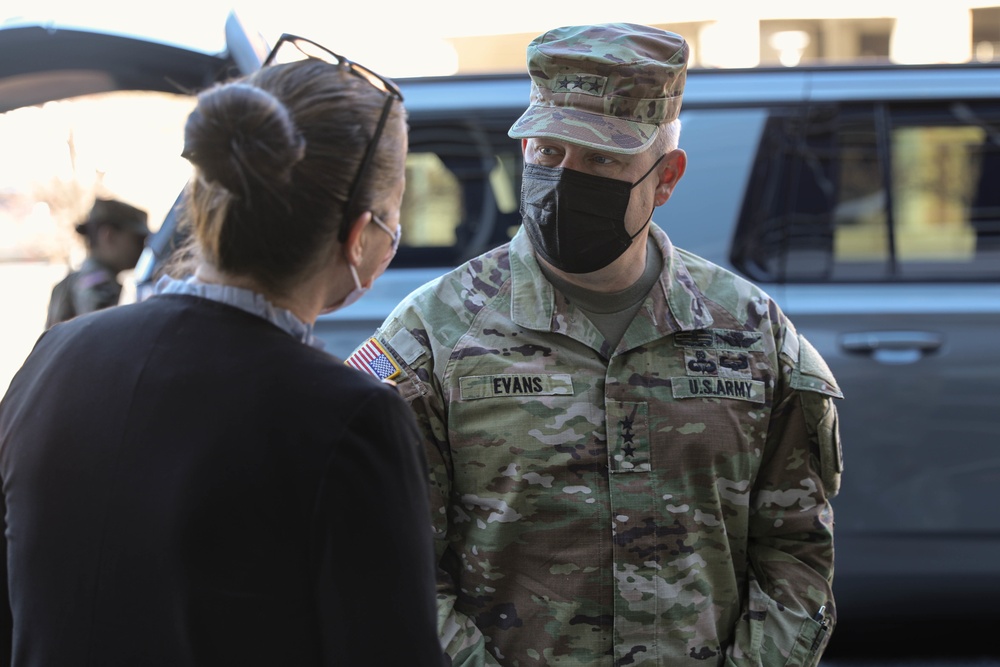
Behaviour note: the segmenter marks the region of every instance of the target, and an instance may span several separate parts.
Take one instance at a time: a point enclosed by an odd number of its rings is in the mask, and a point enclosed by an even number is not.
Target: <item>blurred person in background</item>
[[[118,305],[123,285],[117,280],[120,273],[135,267],[150,231],[147,225],[147,212],[121,201],[97,198],[86,219],[75,227],[76,231],[86,239],[87,257],[79,269],[71,272],[53,288],[48,308],[46,328],[79,315]]]
[[[437,544],[439,633],[455,667],[560,664],[587,667],[620,665],[815,666],[836,621],[833,597],[833,515],[829,500],[838,492],[841,467],[835,398],[842,395],[823,359],[762,290],[718,266],[674,246],[651,216],[669,200],[686,170],[687,156],[677,143],[689,45],[680,35],[637,24],[558,27],[531,41],[527,56],[532,88],[530,106],[508,132],[523,143],[522,225],[512,240],[417,290],[401,303],[349,362],[376,345],[387,356],[377,375],[394,380],[419,417],[430,464],[432,520]]]
[[[402,96],[394,83],[307,40],[284,34],[260,72],[202,93],[186,124],[184,154],[194,166],[183,214],[192,231],[194,271],[185,278],[161,277],[155,295],[144,301],[77,317],[44,332],[0,403],[0,469],[4,523],[0,608],[0,664],[129,666],[234,665],[441,666],[443,658],[435,630],[433,550],[427,520],[426,465],[414,417],[395,390],[322,351],[311,330],[318,315],[353,302],[385,270],[397,248],[408,132]]]

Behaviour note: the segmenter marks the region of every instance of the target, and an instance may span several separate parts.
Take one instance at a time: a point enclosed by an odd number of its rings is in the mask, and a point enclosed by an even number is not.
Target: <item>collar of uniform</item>
[[[549,331],[553,329],[553,318],[555,311],[555,290],[543,274],[535,258],[529,238],[522,227],[517,231],[510,244],[511,290],[511,319],[517,325],[533,330]]]
[[[705,296],[696,283],[685,264],[665,232],[655,224],[650,223],[650,235],[659,246],[664,260],[664,266],[659,283],[667,302],[670,313],[677,324],[677,330],[687,331],[706,328],[712,325],[714,319],[708,309]]]
[[[693,330],[710,327],[713,321],[703,294],[696,284],[666,233],[652,222],[649,233],[660,248],[664,261],[664,269],[657,284],[667,304],[671,322],[666,317],[653,325],[663,334],[676,330]],[[523,229],[519,229],[511,241],[510,256],[512,291],[511,315],[514,323],[532,330],[553,330],[555,310],[555,290],[543,274],[535,258],[529,239]]]

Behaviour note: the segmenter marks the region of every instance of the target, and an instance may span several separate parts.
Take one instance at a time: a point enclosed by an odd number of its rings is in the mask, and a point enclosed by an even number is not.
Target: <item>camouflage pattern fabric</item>
[[[816,665],[834,626],[832,512],[829,499],[837,493],[842,465],[833,397],[842,396],[826,364],[765,293],[738,277],[672,245],[658,226],[650,229],[664,256],[664,272],[616,349],[609,349],[597,329],[543,278],[523,230],[511,241],[417,290],[399,305],[373,337],[399,363],[398,389],[416,412],[427,443],[433,527],[439,564],[439,633],[456,667],[554,665],[605,667],[624,665]]]
[[[532,40],[527,49],[527,69],[532,82],[529,107],[507,132],[512,138],[550,137],[618,153],[639,153],[650,146],[660,125],[678,118],[681,107],[690,47],[681,35],[649,26],[626,23],[561,27],[547,32]]]
[[[116,272],[89,256],[77,271],[71,272],[53,288],[48,308],[46,328],[79,315],[117,305],[120,298],[122,287],[117,281]]]

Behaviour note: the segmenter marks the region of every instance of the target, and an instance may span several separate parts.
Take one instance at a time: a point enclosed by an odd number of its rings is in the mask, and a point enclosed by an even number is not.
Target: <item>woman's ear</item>
[[[351,222],[347,238],[344,242],[341,247],[343,255],[347,262],[357,267],[360,266],[364,253],[364,230],[366,226],[372,219],[372,212],[366,211]]]

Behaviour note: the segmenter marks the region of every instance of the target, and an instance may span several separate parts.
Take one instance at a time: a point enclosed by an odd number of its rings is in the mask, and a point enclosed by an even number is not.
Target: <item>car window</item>
[[[452,267],[510,239],[519,222],[518,199],[521,165],[520,144],[505,135],[511,121],[507,117],[470,119],[422,119],[410,118],[409,151],[407,159],[407,182],[401,213],[403,231],[400,249],[392,265],[393,269],[419,267]]]
[[[936,104],[896,104],[840,105],[775,111],[768,122],[744,202],[732,258],[735,265],[755,280],[782,282],[933,281],[989,280],[1000,276],[1000,192],[994,185],[1000,178],[1000,107],[993,103],[953,101]]]

